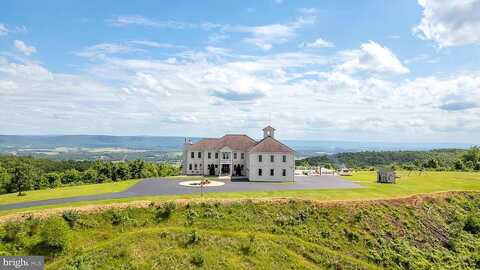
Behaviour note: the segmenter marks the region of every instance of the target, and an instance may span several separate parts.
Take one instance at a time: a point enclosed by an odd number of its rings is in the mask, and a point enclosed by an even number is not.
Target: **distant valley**
[[[178,136],[124,136],[90,135],[0,135],[0,153],[4,154],[23,155],[63,160],[67,159],[78,160],[124,160],[143,159],[156,162],[179,162],[185,138]],[[324,141],[292,140],[281,140],[298,152],[296,157],[306,157],[333,154],[345,152],[374,151],[417,150],[427,150],[443,148],[453,148],[462,149],[470,147],[470,144],[440,143],[402,143],[368,142]],[[195,142],[201,138],[191,138]]]

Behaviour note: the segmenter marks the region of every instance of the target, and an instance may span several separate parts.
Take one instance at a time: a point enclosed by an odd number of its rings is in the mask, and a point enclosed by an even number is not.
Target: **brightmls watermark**
[[[0,270],[44,270],[44,256],[0,256]]]

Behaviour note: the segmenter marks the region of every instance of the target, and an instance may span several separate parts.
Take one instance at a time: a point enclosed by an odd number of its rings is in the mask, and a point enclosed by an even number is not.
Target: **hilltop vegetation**
[[[236,202],[228,203],[192,203],[185,205],[169,203],[142,208],[114,209],[99,213],[82,213],[74,211],[66,211],[59,217],[51,217],[45,220],[30,218],[23,222],[7,223],[0,230],[0,255],[14,255],[41,254],[47,256],[47,269],[210,269],[377,269],[381,268],[398,269],[478,269],[480,265],[480,193],[455,193],[433,198],[414,198],[409,200],[332,204],[318,204],[307,201]]]
[[[480,147],[473,147],[469,150],[451,149],[445,149],[426,151],[387,151],[381,152],[373,151],[369,151],[350,153],[341,153],[329,156],[322,156],[305,158],[296,162],[297,166],[309,165],[312,166],[339,166],[344,165],[351,168],[364,169],[372,167],[396,167],[408,170],[420,170],[424,169],[435,170],[480,170]]]
[[[150,177],[167,176],[180,174],[180,167],[173,165],[152,163],[139,160],[125,162],[81,161],[58,161],[46,159],[37,159],[30,157],[0,156],[0,194],[16,192],[20,195],[23,191],[43,189],[74,185],[112,182]]]

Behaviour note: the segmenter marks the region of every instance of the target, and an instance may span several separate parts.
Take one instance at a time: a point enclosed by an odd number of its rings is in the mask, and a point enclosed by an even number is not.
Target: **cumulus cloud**
[[[228,49],[210,46],[199,50],[189,50],[162,57],[142,58],[137,54],[118,55],[123,51],[113,50],[92,62],[79,74],[61,74],[50,71],[40,64],[31,62],[26,63],[0,57],[0,94],[6,114],[1,114],[0,119],[3,123],[0,131],[42,132],[41,127],[50,127],[51,132],[112,133],[121,134],[127,128],[143,134],[173,134],[205,136],[221,135],[226,132],[244,132],[255,135],[266,120],[264,116],[271,113],[273,124],[280,127],[291,127],[282,131],[282,136],[301,136],[315,138],[325,135],[354,140],[356,136],[367,136],[371,139],[385,139],[400,140],[410,133],[417,138],[431,138],[433,134],[445,133],[446,139],[454,127],[462,128],[472,134],[475,129],[474,121],[480,121],[480,108],[473,105],[480,104],[480,74],[458,74],[440,77],[423,77],[400,81],[377,75],[386,69],[373,70],[364,68],[366,62],[356,54],[362,68],[342,70],[338,67],[353,59],[344,56],[331,58],[312,53],[296,52],[265,55],[261,56],[238,54]],[[126,45],[148,46],[157,44],[130,43],[126,41]],[[202,123],[202,129],[198,129],[198,123]]]
[[[29,55],[36,52],[36,48],[32,46],[29,46],[22,41],[18,40],[15,40],[14,42],[14,46],[16,50],[28,56]]]
[[[480,30],[480,0],[452,0],[448,1],[438,0],[417,0],[423,9],[423,15],[419,25],[412,30],[421,38],[427,40],[431,40],[435,42],[441,47],[455,46],[471,44],[480,44],[480,35],[478,34]]]
[[[409,69],[403,65],[396,55],[388,48],[381,45],[373,41],[361,44],[360,49],[346,51],[342,52],[342,57],[345,61],[337,67],[338,70],[347,73],[368,72],[394,74],[404,74],[409,73]]]
[[[327,48],[334,47],[334,44],[321,38],[319,38],[314,41],[310,43],[301,43],[300,46],[302,48]]]

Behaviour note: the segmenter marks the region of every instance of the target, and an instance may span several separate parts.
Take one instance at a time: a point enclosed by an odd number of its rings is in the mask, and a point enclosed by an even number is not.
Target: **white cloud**
[[[209,22],[194,23],[178,21],[171,20],[165,21],[148,18],[143,16],[135,15],[123,15],[107,20],[112,26],[122,27],[132,25],[152,27],[161,28],[182,29],[197,28],[205,30],[210,30],[223,27],[223,25]]]
[[[447,1],[439,0],[418,0],[418,2],[423,8],[423,15],[420,24],[414,28],[414,32],[421,38],[427,40],[431,40],[435,42],[441,47],[455,46],[471,44],[480,44],[480,14],[480,0],[451,0]]]
[[[171,49],[182,49],[186,48],[185,46],[177,45],[166,43],[161,43],[153,41],[145,40],[133,40],[128,43],[132,44],[150,47],[156,48]]]
[[[76,53],[77,56],[85,57],[90,58],[95,58],[104,57],[108,55],[115,54],[119,54],[126,53],[143,51],[142,49],[136,48],[132,46],[122,44],[110,43],[102,43],[87,47]]]
[[[295,21],[284,24],[279,23],[253,26],[221,24],[209,22],[194,23],[178,21],[165,21],[157,20],[137,15],[130,15],[118,16],[107,21],[113,26],[122,27],[131,25],[177,29],[199,29],[207,31],[218,30],[217,32],[209,36],[208,42],[215,43],[223,40],[227,38],[226,32],[231,32],[244,33],[250,35],[242,40],[246,42],[254,45],[264,50],[270,50],[276,44],[281,44],[286,42],[296,36],[296,31],[300,28],[306,25],[312,24],[316,21],[315,9],[300,9],[299,12],[302,16],[298,17]]]
[[[14,44],[15,49],[22,53],[26,55],[31,55],[31,54],[36,52],[36,48],[32,46],[29,46],[22,41],[18,40],[16,40],[15,39]]]
[[[257,26],[228,26],[223,29],[226,31],[239,32],[244,33],[248,33],[250,36],[244,39],[245,42],[252,44],[262,49],[267,51],[271,49],[275,44],[280,44],[285,43],[290,40],[296,36],[296,31],[300,28],[306,25],[312,24],[316,21],[316,16],[310,14],[310,15],[304,17],[300,17],[296,20],[292,22],[285,24],[272,24]]]
[[[325,40],[321,38],[319,38],[314,41],[315,42],[307,43],[302,43],[301,42],[300,47],[313,48],[325,48],[334,47],[334,44],[331,42]]]
[[[386,47],[384,47],[373,41],[370,41],[361,45],[360,49],[341,52],[344,60],[345,61],[336,68],[340,71],[349,73],[364,72],[384,73],[391,74],[404,74],[409,73],[409,69],[403,65],[396,55],[391,50]]]
[[[5,25],[0,23],[0,36],[2,36],[7,35],[9,31],[6,27]]]
[[[294,52],[260,56],[235,54],[232,50],[212,46],[159,57],[142,58],[137,54],[119,54],[124,51],[106,47],[107,54],[89,63],[80,74],[61,74],[50,71],[40,64],[31,62],[17,62],[0,57],[0,93],[4,114],[0,114],[0,133],[42,133],[46,128],[51,133],[92,133],[125,134],[126,130],[134,130],[135,134],[202,136],[215,136],[230,132],[245,132],[251,135],[259,135],[259,126],[265,125],[271,112],[273,124],[279,127],[281,136],[351,140],[357,139],[402,140],[407,137],[424,139],[435,138],[439,140],[468,140],[480,135],[480,130],[475,123],[480,121],[480,74],[456,74],[440,77],[421,77],[403,81],[380,76],[383,72],[398,74],[398,69],[389,70],[381,66],[393,61],[381,53],[374,53],[365,48],[343,53],[341,57],[325,57],[316,53]],[[382,59],[376,70],[372,68],[374,61],[364,61],[362,54],[373,54]],[[358,59],[358,67],[347,69],[338,68],[353,59]],[[124,42],[128,45],[155,47],[156,43]]]

